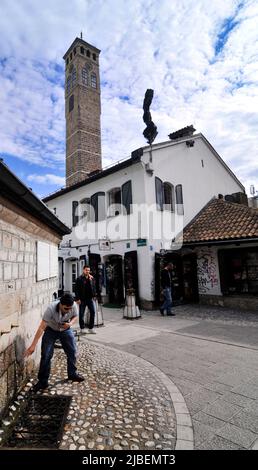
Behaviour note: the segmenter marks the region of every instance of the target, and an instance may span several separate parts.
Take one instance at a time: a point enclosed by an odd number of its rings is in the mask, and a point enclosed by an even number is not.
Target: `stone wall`
[[[201,304],[206,305],[210,305],[223,307],[230,308],[238,310],[253,310],[256,314],[258,310],[258,300],[257,296],[252,296],[244,295],[240,296],[234,295],[230,296],[204,295],[200,295],[199,299]]]
[[[41,319],[42,314],[47,304],[53,300],[53,294],[57,289],[57,277],[38,282],[36,280],[36,242],[40,240],[56,245],[61,241],[57,234],[36,219],[19,209],[11,203],[0,197],[0,415],[4,414],[6,407],[33,369],[39,364],[39,344],[36,352],[28,359],[24,360],[24,351],[29,345]]]

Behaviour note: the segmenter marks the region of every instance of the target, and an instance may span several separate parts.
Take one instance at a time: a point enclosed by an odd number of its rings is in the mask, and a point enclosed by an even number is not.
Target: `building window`
[[[132,211],[132,187],[131,180],[128,181],[122,185],[122,201],[123,209],[126,215],[129,215]]]
[[[89,50],[88,49],[86,53],[88,58],[89,57],[91,56],[91,55]]]
[[[163,183],[161,179],[157,177],[155,177],[155,185],[156,199],[157,209],[162,211],[163,209],[164,198],[163,189]]]
[[[97,78],[95,73],[92,73],[91,76],[91,86],[96,89],[97,87]]]
[[[177,214],[179,215],[183,215],[184,214],[183,197],[182,185],[180,183],[178,186],[177,184],[175,189],[176,195]]]
[[[84,47],[81,46],[80,49],[81,54],[85,55],[84,54]]]
[[[93,54],[92,57],[93,55],[93,60],[96,61],[96,54],[94,52]]]
[[[105,193],[103,192],[99,192],[94,194],[91,198],[91,204],[92,208],[91,221],[96,222],[101,221],[105,219]]]
[[[76,55],[76,51],[77,52],[75,47],[73,50],[73,54]]]
[[[222,294],[228,295],[249,294],[254,295],[258,294],[258,248],[253,248],[242,249],[222,250],[218,251],[221,285]]]
[[[80,201],[80,208],[79,213],[80,211],[79,218],[80,222],[85,222],[90,221],[90,198],[85,198]]]
[[[74,262],[71,264],[72,270],[72,290],[73,294],[75,292],[75,288],[77,276],[77,264],[78,263]]]
[[[73,201],[72,204],[72,226],[75,227],[78,223],[79,219],[78,206],[79,205],[78,201]]]
[[[175,208],[174,190],[174,186],[171,184],[167,182],[165,182],[163,183],[164,201],[164,209],[169,211],[174,212]]]
[[[85,85],[89,85],[89,78],[88,67],[86,66],[85,65],[82,69],[82,83]]]
[[[108,194],[108,216],[116,216],[121,214],[121,188],[114,188],[110,190]]]
[[[66,61],[66,65],[70,64],[69,63],[69,58],[67,58]]]
[[[71,95],[69,99],[69,112],[71,112],[74,108],[74,95]]]

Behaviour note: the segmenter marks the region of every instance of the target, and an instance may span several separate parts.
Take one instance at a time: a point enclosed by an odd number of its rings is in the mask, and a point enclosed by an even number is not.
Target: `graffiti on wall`
[[[204,294],[208,292],[214,288],[218,286],[218,282],[216,263],[216,259],[212,252],[208,250],[209,251],[203,251],[200,256],[198,260],[198,268],[197,266],[198,279],[199,293]]]

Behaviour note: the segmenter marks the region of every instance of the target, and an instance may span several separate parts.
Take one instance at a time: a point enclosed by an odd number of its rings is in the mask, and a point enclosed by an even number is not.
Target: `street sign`
[[[147,246],[147,239],[137,239],[137,246],[140,246],[138,247],[143,246]]]

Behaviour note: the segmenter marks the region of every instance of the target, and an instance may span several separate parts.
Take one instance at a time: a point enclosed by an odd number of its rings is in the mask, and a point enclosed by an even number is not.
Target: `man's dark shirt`
[[[92,279],[86,278],[83,274],[76,279],[75,290],[75,300],[86,300],[91,299],[96,296],[94,280]]]
[[[161,285],[163,289],[167,288],[171,288],[171,274],[167,269],[163,269],[161,272]]]

